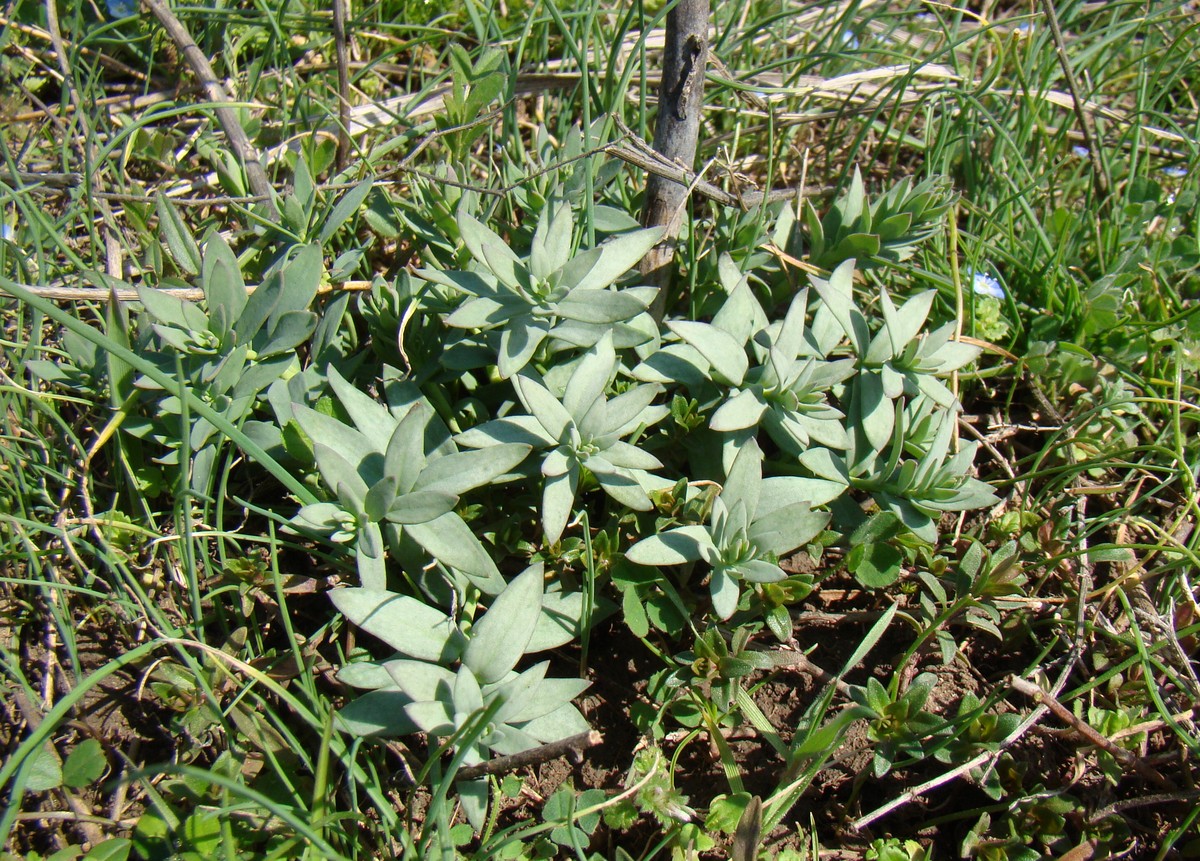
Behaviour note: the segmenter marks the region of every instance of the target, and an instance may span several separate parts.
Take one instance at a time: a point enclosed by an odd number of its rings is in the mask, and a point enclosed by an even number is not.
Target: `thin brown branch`
[[[190,34],[163,0],[142,0],[181,52],[193,73],[200,81],[229,142],[245,171],[248,184],[255,195],[270,199],[272,188],[262,163],[238,119],[236,111],[230,105],[232,99],[218,80],[208,59],[200,50]],[[278,221],[279,216],[273,207],[265,207],[266,215],[272,221]]]
[[[1091,167],[1097,207],[1102,210],[1110,205],[1110,196],[1111,182],[1098,149],[1098,137],[1094,116],[1084,109],[1085,101],[1081,96],[1077,79],[1066,49],[1065,41],[1057,15],[1054,0],[1042,0],[1042,6],[1049,24],[1060,66],[1062,70],[1073,102],[1072,106],[1078,120]]]
[[[24,288],[38,296],[57,301],[85,301],[106,302],[114,300],[135,302],[140,300],[138,291],[131,289],[112,289],[101,287],[28,286]],[[371,281],[349,281],[337,284],[323,284],[318,287],[317,294],[323,294],[334,292],[365,292],[371,289]],[[160,293],[188,301],[199,301],[205,297],[202,288],[166,288],[155,291]],[[248,285],[247,292],[252,293],[256,287]]]
[[[339,172],[345,169],[348,162],[351,143],[349,131],[350,123],[349,83],[348,68],[348,54],[346,26],[348,0],[333,0],[333,31],[337,64],[339,115],[336,165]]]
[[[1094,729],[1091,725],[1076,716],[1059,701],[1056,696],[1025,679],[1014,676],[1009,681],[1013,689],[1032,698],[1036,702],[1043,704],[1060,719],[1066,723],[1081,737],[1089,743],[1100,748],[1125,765],[1133,769],[1145,779],[1169,791],[1175,790],[1176,786],[1155,769],[1131,751],[1117,745]]]
[[[495,774],[502,774],[529,766],[538,765],[563,756],[581,756],[584,751],[599,744],[604,740],[600,732],[592,730],[519,753],[490,760],[482,764],[461,769],[457,774],[458,778],[468,780]]]

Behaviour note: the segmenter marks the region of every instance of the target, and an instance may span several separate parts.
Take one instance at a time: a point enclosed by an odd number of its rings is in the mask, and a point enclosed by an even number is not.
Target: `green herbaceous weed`
[[[1197,795],[1200,315],[1198,19],[1195,3],[925,4],[748,2],[714,7],[696,164],[653,158],[664,25],[675,4],[419,3],[169,6],[159,0],[71,5],[17,0],[0,13],[0,701],[0,849],[8,859],[340,858],[679,859],[1177,858],[1200,853]],[[689,184],[669,282],[638,274],[665,229],[641,223],[648,168]]]

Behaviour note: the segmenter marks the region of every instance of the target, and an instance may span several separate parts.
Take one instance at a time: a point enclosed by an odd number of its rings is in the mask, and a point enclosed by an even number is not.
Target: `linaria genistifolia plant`
[[[568,522],[585,469],[611,498],[633,510],[648,511],[653,507],[644,485],[649,481],[648,471],[662,467],[660,460],[623,439],[661,421],[669,412],[667,407],[650,403],[662,391],[658,385],[637,385],[609,400],[604,393],[620,364],[608,332],[578,360],[561,397],[554,395],[543,381],[526,371],[511,380],[529,415],[505,417],[482,425],[456,436],[458,443],[491,451],[496,446],[524,442],[543,450],[541,468],[544,484],[541,518],[547,544],[556,544]]]
[[[481,764],[491,752],[507,756],[588,730],[588,723],[571,703],[590,683],[579,679],[546,678],[549,660],[518,673],[515,668],[524,655],[563,645],[573,637],[544,607],[542,565],[533,565],[511,581],[491,603],[485,614],[464,632],[448,615],[415,599],[384,591],[364,588],[335,590],[330,594],[337,608],[351,621],[397,650],[399,655],[385,662],[350,664],[339,673],[339,680],[372,690],[347,705],[339,714],[342,728],[356,735],[393,736],[424,732],[432,739],[449,738],[464,729],[473,718],[486,713],[489,721],[468,745],[463,765]],[[468,816],[475,828],[482,828],[488,792],[486,779],[459,782],[457,788]]]
[[[476,265],[469,271],[420,270],[421,278],[453,289],[465,299],[444,321],[448,326],[475,331],[481,344],[492,349],[500,377],[508,379],[526,367],[543,346],[548,350],[593,346],[607,331],[612,333],[614,343],[619,349],[651,341],[657,336],[657,329],[646,311],[657,290],[646,287],[609,289],[636,264],[661,236],[661,228],[639,230],[613,237],[599,246],[572,255],[574,222],[570,204],[558,200],[545,208],[537,226],[528,258],[519,257],[501,237],[461,209],[458,216],[459,232]]]
[[[200,280],[205,296],[204,307],[150,287],[139,286],[139,298],[150,321],[155,343],[146,355],[167,373],[192,389],[234,425],[246,418],[261,392],[288,371],[299,366],[295,348],[309,339],[317,325],[317,315],[309,310],[324,271],[319,247],[302,245],[269,272],[259,287],[248,294],[236,257],[219,234],[214,232],[205,244],[202,260],[198,249],[193,249],[200,266]],[[188,443],[193,455],[191,487],[203,491],[211,479],[220,443],[214,427],[204,418],[192,417]],[[127,422],[129,431],[150,435],[169,446],[178,444],[182,404],[176,392],[163,392],[157,403],[158,416],[145,426]],[[143,375],[135,383],[140,389],[158,391],[159,385]]]
[[[656,566],[680,565],[702,561],[711,568],[710,587],[714,612],[719,619],[728,619],[736,610],[741,593],[739,582],[766,583],[781,581],[788,575],[779,567],[778,559],[814,538],[829,521],[829,513],[812,511],[812,506],[828,503],[842,491],[835,483],[796,477],[762,477],[762,452],[752,438],[738,452],[720,494],[714,499],[708,523],[684,526],[642,539],[630,548],[626,557],[635,563]]]
[[[854,302],[852,284],[853,262],[839,266],[827,281],[813,278],[813,285],[823,301],[821,313],[829,314],[842,329],[856,358],[856,373],[846,381],[843,401],[847,404],[848,447],[839,453],[815,446],[800,454],[800,462],[821,477],[870,492],[880,505],[895,512],[907,527],[927,542],[936,540],[936,523],[942,512],[969,510],[994,504],[997,499],[989,486],[969,476],[977,445],[971,442],[952,453],[955,422],[960,406],[952,391],[940,379],[977,358],[981,348],[951,339],[955,325],[949,322],[931,333],[921,334],[934,298],[932,291],[916,295],[897,309],[884,289],[879,290],[883,324],[873,336],[866,317]]]
[[[841,334],[830,329],[822,339],[806,328],[808,289],[797,292],[783,320],[769,324],[749,285],[728,255],[722,255],[718,269],[729,296],[711,323],[692,321],[668,321],[668,328],[683,341],[660,350],[634,372],[641,378],[666,381],[670,375],[678,377],[683,365],[687,379],[722,382],[723,401],[711,416],[710,429],[728,434],[724,458],[728,464],[742,443],[762,427],[782,450],[795,457],[815,443],[843,450],[848,444],[843,413],[829,403],[829,393],[856,371],[853,359],[826,360]],[[745,356],[748,345],[752,358]]]
[[[353,426],[301,404],[292,404],[294,418],[312,441],[315,460],[323,480],[338,500],[307,505],[294,517],[295,524],[329,536],[336,542],[354,544],[362,586],[377,589],[386,588],[385,534],[390,532],[393,543],[406,535],[442,564],[462,572],[480,591],[496,595],[505,585],[493,560],[455,509],[461,493],[487,484],[511,470],[531,451],[528,445],[513,443],[494,446],[487,451],[459,451],[442,422],[411,383],[396,387],[407,401],[390,410],[353,386],[331,367],[328,373],[329,384],[353,422]]]
[[[807,232],[809,263],[830,270],[853,258],[865,267],[875,265],[877,261],[896,262],[910,259],[919,244],[939,232],[954,199],[950,181],[945,177],[932,177],[914,185],[911,179],[905,178],[872,203],[867,197],[860,173],[856,167],[849,189],[822,219],[810,203],[805,208],[804,226]],[[790,210],[785,208],[776,229],[776,242],[798,256],[802,253],[800,237]]]

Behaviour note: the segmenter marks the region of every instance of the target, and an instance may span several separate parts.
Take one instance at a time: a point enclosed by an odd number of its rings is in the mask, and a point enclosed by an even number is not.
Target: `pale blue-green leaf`
[[[834,269],[828,280],[812,277],[810,281],[822,299],[824,306],[837,322],[845,335],[849,338],[856,354],[862,356],[866,353],[870,340],[870,333],[865,319],[853,302],[853,282],[854,260],[847,260]]]
[[[362,433],[336,419],[318,412],[301,403],[293,403],[292,408],[294,418],[314,444],[323,444],[338,451],[349,461],[355,464],[360,464],[373,456],[378,456],[378,451]]]
[[[364,512],[369,520],[375,522],[382,520],[394,502],[396,497],[397,480],[395,476],[385,476],[373,485],[368,491],[364,499],[363,506]]]
[[[438,665],[422,661],[396,659],[385,662],[382,667],[389,678],[389,682],[414,701],[427,701],[436,700],[449,701],[456,677],[455,673]]]
[[[940,380],[929,373],[915,374],[919,390],[939,405],[947,409],[958,411],[958,401],[953,392]]]
[[[597,232],[608,234],[621,233],[638,229],[641,225],[630,213],[623,208],[599,204],[592,207],[593,224]]]
[[[977,359],[982,352],[982,348],[976,345],[957,341],[952,341],[942,346],[935,352],[925,358],[925,362],[931,364],[936,363],[937,373],[946,374],[959,369]]]
[[[586,462],[601,487],[611,498],[631,509],[639,511],[648,511],[653,508],[653,504],[644,490],[634,476],[625,470],[614,467],[599,456],[594,456]]]
[[[715,372],[721,375],[727,383],[737,386],[741,384],[749,364],[743,345],[726,332],[709,324],[692,321],[668,321],[667,326],[701,354]]]
[[[570,518],[577,490],[579,473],[578,467],[574,467],[562,474],[546,477],[544,483],[541,518],[546,544],[552,545],[558,542]]]
[[[451,734],[455,731],[454,716],[448,704],[438,700],[409,703],[403,707],[403,714],[422,731],[434,737],[443,737]]]
[[[744,505],[746,516],[752,520],[758,508],[762,482],[762,453],[756,441],[752,437],[737,453],[723,486],[720,496],[726,507],[732,510],[739,501]]]
[[[656,227],[637,231],[610,238],[598,247],[600,254],[595,263],[580,280],[573,285],[574,289],[601,289],[609,287],[639,262],[644,256],[659,241],[665,229]]]
[[[836,499],[846,491],[846,485],[840,481],[796,476],[773,476],[763,480],[760,492],[760,499],[756,515],[760,519],[772,514],[779,509],[797,502],[804,502],[813,507],[824,505]]]
[[[389,522],[406,525],[428,523],[452,511],[458,502],[458,495],[438,490],[419,490],[404,494],[395,499],[384,515]]]
[[[404,531],[436,559],[443,564],[459,570],[479,589],[488,594],[497,594],[504,589],[504,582],[494,562],[477,537],[457,513],[449,512],[427,523],[415,523],[404,526]]]
[[[661,468],[663,465],[660,460],[653,455],[628,443],[618,441],[612,443],[604,449],[602,457],[614,466],[622,468],[640,470],[652,470]]]
[[[588,723],[574,706],[568,704],[560,707],[552,712],[522,724],[518,727],[543,744],[553,742],[589,731],[590,727]]]
[[[513,416],[488,422],[469,429],[455,436],[453,440],[460,445],[481,449],[496,445],[517,444],[538,448],[556,444],[556,440],[550,437],[534,416]]]
[[[894,313],[892,320],[886,321],[897,354],[906,349],[910,342],[915,340],[924,326],[937,291],[928,290],[911,297]],[[881,289],[881,296],[887,294]]]
[[[877,502],[897,515],[907,528],[911,530],[917,537],[932,544],[937,542],[937,530],[935,521],[928,515],[918,509],[913,503],[906,499],[882,492],[877,492],[872,494]]]
[[[628,321],[602,325],[591,324],[563,318],[552,329],[550,335],[555,341],[555,350],[562,349],[562,345],[585,349],[591,347],[605,332],[611,332],[616,349],[625,349],[644,346],[654,341],[658,334],[658,330],[649,314],[643,313]]]
[[[843,488],[850,484],[850,477],[844,461],[833,454],[830,450],[823,448],[813,448],[806,451],[799,456],[800,463],[819,477],[841,485]]]
[[[329,385],[358,430],[369,440],[375,451],[383,452],[387,449],[389,440],[396,426],[396,422],[385,406],[351,384],[340,374],[336,368],[330,365],[326,372]]]
[[[507,380],[526,367],[534,354],[546,338],[551,326],[547,319],[525,316],[518,319],[513,319],[502,332],[497,366],[500,377]]]
[[[567,429],[574,423],[571,415],[546,387],[531,377],[522,375],[515,377],[512,381],[517,393],[525,407],[538,421],[548,436],[555,442],[566,442]]]
[[[565,264],[570,257],[573,227],[572,207],[567,201],[554,201],[543,210],[533,237],[530,253],[530,271],[536,279],[544,280]]]
[[[755,426],[759,423],[768,407],[760,392],[754,389],[747,389],[736,393],[714,412],[710,420],[710,429],[719,432],[733,431]]]
[[[590,686],[590,682],[581,679],[552,678],[543,680],[532,697],[527,698],[518,712],[508,720],[512,723],[522,723],[536,719],[555,712],[564,705],[568,704]]]
[[[273,305],[266,320],[268,330],[274,329],[283,315],[291,311],[308,310],[316,295],[324,270],[322,253],[319,246],[310,244],[302,247],[280,272],[280,283],[277,300]],[[260,291],[256,290],[247,300],[247,304],[235,327],[240,343],[251,341],[262,324],[255,325],[250,307]]]
[[[485,703],[490,704],[494,698],[500,700],[501,705],[494,718],[495,723],[505,723],[518,719],[514,717],[522,712],[525,704],[541,684],[549,666],[549,661],[543,661],[523,672],[494,685],[485,691]]]
[[[489,242],[483,245],[484,262],[488,270],[493,273],[500,282],[515,291],[522,289],[527,289],[532,286],[529,274],[524,264],[506,244],[497,245]]]
[[[137,289],[140,302],[157,322],[188,331],[200,332],[209,331],[209,323],[207,315],[195,303],[183,300],[174,295],[140,284]]]
[[[341,528],[343,519],[348,515],[339,504],[327,502],[304,505],[291,520],[298,526],[309,528],[319,532],[325,532]]]
[[[585,352],[578,362],[567,385],[562,404],[567,413],[578,423],[598,400],[603,398],[605,390],[616,369],[616,356],[611,337],[606,333],[592,348]]]
[[[490,265],[489,254],[510,274],[515,266],[520,265],[519,258],[500,237],[468,213],[465,207],[460,207],[457,216],[459,231],[464,243],[477,262]],[[493,269],[493,273],[503,280],[503,276]]]
[[[712,539],[704,526],[694,525],[675,528],[664,533],[645,538],[633,545],[625,554],[628,559],[638,564],[653,566],[675,565],[698,561],[704,557],[705,551],[715,549]]]
[[[348,498],[355,502],[354,510],[359,510],[363,504],[369,487],[361,476],[335,449],[318,442],[314,447],[315,459],[323,481],[342,498],[343,489],[347,497],[342,499],[344,506]]]
[[[362,689],[376,689],[394,687],[394,683],[384,664],[371,661],[359,661],[346,665],[337,671],[336,678],[341,683]]]
[[[591,269],[595,267],[603,254],[599,247],[581,251],[570,258],[558,271],[557,283],[560,288],[568,291],[574,289],[586,279]]]
[[[503,302],[486,296],[468,299],[453,312],[444,319],[445,324],[455,328],[476,329],[485,329],[502,324],[517,312],[525,310],[527,303],[511,301]]]
[[[483,617],[472,628],[469,641],[463,656],[463,663],[482,684],[500,681],[514,667],[525,652],[541,613],[544,569],[540,563],[529,567],[514,579],[492,603]]]
[[[696,348],[685,344],[671,344],[657,351],[647,358],[632,371],[634,378],[646,382],[667,385],[674,387],[681,385],[694,392],[709,383],[709,364]]]
[[[460,452],[431,461],[422,472],[415,485],[416,489],[438,491],[451,494],[461,494],[471,489],[482,487],[517,466],[529,453],[532,447],[522,444],[498,444],[484,449]]]
[[[465,664],[466,657],[464,653],[464,663],[460,665],[454,678],[452,700],[457,723],[459,717],[470,715],[482,710],[484,705],[480,681],[472,670]],[[470,652],[470,642],[466,651]]]
[[[386,589],[387,581],[386,559],[382,549],[382,536],[377,523],[367,523],[358,535],[358,542],[355,548],[355,556],[356,568],[361,586],[372,591],[381,591]],[[368,552],[369,545],[373,552]]]
[[[155,208],[159,223],[159,234],[170,256],[186,275],[194,276],[200,273],[202,264],[200,249],[187,225],[169,198],[160,192],[155,194]],[[215,302],[212,294],[208,288],[209,281],[206,277],[202,281],[211,312],[222,303],[219,298]]]
[[[550,592],[543,595],[542,610],[530,641],[526,647],[526,654],[560,647],[578,638],[581,634],[581,627],[584,608],[584,593],[580,592],[564,593],[560,592]]]
[[[543,459],[540,471],[544,477],[552,478],[564,475],[576,465],[576,459],[570,448],[566,446],[560,446],[548,452]]]
[[[223,309],[224,317],[229,327],[239,316],[247,301],[247,292],[237,259],[220,233],[213,231],[205,243],[201,275],[202,284],[210,311],[218,307]]]
[[[774,349],[787,360],[793,360],[806,350],[805,335],[805,327],[807,311],[808,287],[802,289],[796,294],[791,303],[774,341]]]
[[[331,591],[329,595],[336,608],[351,622],[403,654],[422,660],[448,663],[458,658],[462,651],[463,637],[448,616],[435,608],[413,598],[384,591],[361,588],[340,588]]]
[[[889,364],[884,364],[879,371],[880,380],[884,397],[890,399],[894,400],[900,397],[904,394],[904,385],[905,379],[903,375],[897,371]]]
[[[499,287],[494,277],[488,274],[471,271],[445,271],[433,269],[420,269],[414,275],[428,282],[450,288],[455,291],[478,297],[487,297],[497,301],[503,301],[513,295],[508,291]]]
[[[605,412],[605,426],[594,430],[595,435],[615,434],[620,439],[643,426],[648,427],[656,423],[669,414],[669,408],[662,406],[652,407],[650,402],[662,392],[661,386],[654,384],[636,386],[608,400]],[[586,432],[593,433],[593,429],[589,427]]]
[[[636,295],[632,295],[627,291],[575,289],[554,304],[555,313],[564,318],[594,325],[609,325],[630,320],[645,311],[646,306]]]
[[[767,327],[768,319],[749,285],[747,278],[737,271],[737,267],[727,255],[722,255],[719,265],[724,281],[726,275],[735,280],[734,286],[721,308],[713,317],[711,322],[713,326],[729,334],[737,344],[745,344],[753,334]]]
[[[405,706],[412,704],[412,699],[401,691],[393,690],[373,690],[354,699],[336,713],[336,728],[356,737],[396,737],[413,734],[419,730],[419,726],[405,713]]]
[[[493,752],[502,756],[510,756],[539,746],[539,741],[522,730],[511,726],[500,724],[494,726],[491,732],[481,739],[481,743]]]
[[[374,181],[371,177],[363,180],[346,192],[339,200],[327,217],[318,237],[318,241],[323,245],[333,236],[336,231],[356,213],[372,189]]]
[[[730,573],[736,573],[743,581],[755,583],[772,583],[786,578],[786,573],[777,565],[763,560],[753,559],[738,564]]]
[[[754,522],[749,529],[749,537],[761,551],[781,556],[805,544],[821,532],[830,519],[830,515],[825,512],[813,512],[806,502],[797,502],[775,510],[769,515]]]
[[[897,355],[893,350],[886,330],[881,330],[874,335],[863,358],[863,363],[868,366],[875,367],[892,360]]]
[[[395,426],[386,443],[384,461],[384,474],[396,477],[399,492],[406,493],[414,488],[427,463],[424,449],[427,425],[432,409],[423,402],[418,402],[410,407],[409,411]]]
[[[849,417],[852,423],[856,418],[868,442],[875,451],[880,452],[886,450],[891,443],[895,419],[894,403],[884,395],[882,382],[878,374],[863,372],[856,376],[852,402],[853,406]]]
[[[275,321],[268,334],[256,338],[255,348],[260,360],[294,351],[296,347],[307,341],[315,330],[318,322],[317,314],[306,310],[298,310],[284,313]]]
[[[720,567],[713,569],[709,585],[714,614],[721,620],[726,620],[735,612],[740,595],[740,588],[737,580]]]
[[[470,825],[476,833],[481,833],[486,825],[490,783],[486,777],[468,781],[460,780],[455,782],[455,794]]]

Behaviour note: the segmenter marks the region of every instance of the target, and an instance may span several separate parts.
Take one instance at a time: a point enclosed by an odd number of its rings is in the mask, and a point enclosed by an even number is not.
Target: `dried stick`
[[[336,165],[339,172],[345,169],[348,162],[351,143],[349,131],[350,119],[348,56],[346,29],[347,8],[350,0],[333,0],[333,31],[337,64],[339,115]]]
[[[214,103],[214,112],[233,150],[243,165],[249,185],[254,194],[268,200],[272,197],[272,187],[261,161],[238,119],[236,112],[229,104],[233,101],[216,77],[211,65],[186,29],[162,0],[142,0],[181,52],[192,71],[200,81],[209,100]],[[278,221],[279,216],[273,207],[266,207],[266,216],[272,221]]]
[[[584,750],[600,744],[604,738],[598,731],[592,730],[519,753],[493,759],[481,764],[460,769],[456,776],[460,779],[468,780],[495,774],[507,773],[523,767],[537,765],[567,755],[580,756]]]
[[[1131,751],[1120,747],[1098,732],[1086,722],[1077,717],[1051,694],[1028,680],[1013,675],[1009,682],[1013,689],[1030,697],[1045,706],[1088,742],[1104,750],[1123,764],[1133,769],[1142,777],[1169,791],[1173,791],[1178,788],[1159,772]]]
[[[693,165],[697,148],[709,38],[709,0],[679,0],[667,15],[662,76],[653,148],[669,163],[676,162],[687,169]],[[667,296],[673,277],[673,257],[689,188],[652,173],[648,180],[642,222],[645,227],[663,226],[666,230],[661,240],[641,261],[639,268],[647,283],[659,289],[650,310],[653,317],[660,321],[665,313]]]
[[[113,300],[135,302],[139,301],[139,293],[134,289],[113,289],[97,287],[30,286],[25,284],[25,289],[38,296],[57,301],[86,301],[107,302]],[[316,289],[318,294],[334,292],[363,292],[371,290],[371,281],[349,281],[337,285],[323,284]],[[172,296],[187,301],[198,301],[206,297],[202,288],[165,288],[156,289],[156,293]],[[247,286],[247,293],[253,293],[255,286]]]
[[[1081,96],[1077,80],[1066,49],[1065,41],[1054,6],[1054,0],[1042,0],[1042,5],[1049,24],[1059,62],[1063,72],[1073,103],[1072,107],[1077,116],[1092,170],[1093,184],[1098,206],[1102,209],[1109,207],[1111,182],[1097,148],[1097,135],[1094,117],[1084,107],[1085,103]]]

